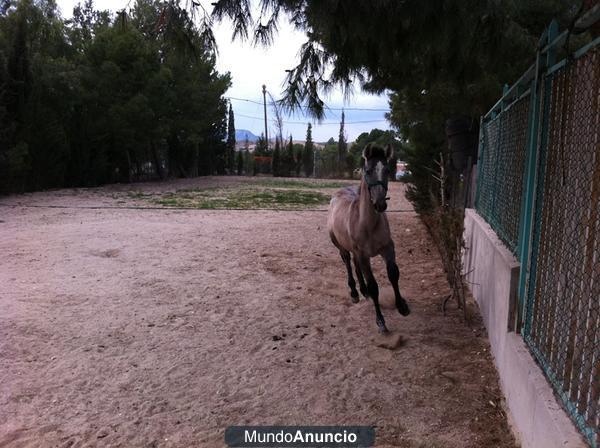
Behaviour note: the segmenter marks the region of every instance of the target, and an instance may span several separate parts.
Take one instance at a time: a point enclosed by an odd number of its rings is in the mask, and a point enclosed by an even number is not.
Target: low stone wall
[[[472,208],[465,211],[465,227],[464,234],[466,249],[463,258],[466,279],[483,317],[488,333],[492,351],[507,405],[509,417],[514,431],[523,448],[571,448],[587,446],[577,430],[554,396],[553,392],[542,371],[535,362],[521,336],[513,331],[515,322],[516,298],[520,266],[515,257],[511,254],[488,224]]]

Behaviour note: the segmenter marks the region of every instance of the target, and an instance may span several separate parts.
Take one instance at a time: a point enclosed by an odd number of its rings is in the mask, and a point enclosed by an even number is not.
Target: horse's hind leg
[[[356,283],[353,277],[351,265],[351,260],[350,253],[346,250],[340,248],[340,254],[343,261],[345,265],[347,270],[348,280],[348,285],[350,289],[350,293],[353,303],[358,303],[359,299],[358,291],[356,289]]]
[[[388,278],[394,290],[396,307],[400,314],[406,316],[410,314],[410,309],[405,299],[401,296],[398,285],[399,277],[399,271],[395,259],[395,251],[393,243],[389,244],[381,254],[385,261],[387,270]]]
[[[365,298],[369,298],[368,291],[367,286],[366,286],[362,271],[360,267],[358,256],[354,255],[353,256],[354,263],[356,275],[359,283],[359,288],[361,293]]]
[[[371,269],[370,263],[370,259],[367,257],[360,257],[360,266],[361,270],[366,277],[368,294],[372,299],[375,307],[376,317],[376,322],[378,326],[381,333],[387,333],[389,332],[385,324],[385,321],[381,311],[378,299],[378,286]]]

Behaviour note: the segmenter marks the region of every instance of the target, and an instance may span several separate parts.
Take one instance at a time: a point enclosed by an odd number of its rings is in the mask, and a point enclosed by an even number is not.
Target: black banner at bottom
[[[308,447],[315,448],[334,447],[357,448],[374,446],[375,438],[375,432],[373,427],[363,426],[231,426],[225,430],[225,443],[230,447],[262,447],[301,448]]]

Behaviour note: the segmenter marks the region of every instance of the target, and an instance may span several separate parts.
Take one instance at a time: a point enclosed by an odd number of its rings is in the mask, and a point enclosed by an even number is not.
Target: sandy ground
[[[383,309],[391,336],[378,336],[372,302],[350,303],[344,268],[325,231],[326,214],[321,211],[304,212],[31,208],[24,205],[116,206],[125,204],[114,196],[128,186],[112,186],[99,189],[58,191],[0,198],[0,203],[23,205],[0,210],[0,446],[19,447],[117,446],[122,447],[222,447],[224,430],[229,425],[258,424],[375,425],[377,446],[418,447],[514,447],[514,442],[507,425],[486,335],[478,318],[469,328],[454,305],[444,317],[439,304],[448,290],[438,256],[421,222],[413,212],[389,213],[401,274],[401,290],[413,309],[410,317],[402,317],[394,310],[393,297],[381,260],[374,263],[381,290]],[[138,190],[153,191],[231,182],[220,177],[134,186]],[[391,185],[391,210],[410,210],[400,184]]]

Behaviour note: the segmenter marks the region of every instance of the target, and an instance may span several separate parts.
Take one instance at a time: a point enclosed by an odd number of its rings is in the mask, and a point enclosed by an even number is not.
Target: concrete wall
[[[466,246],[463,261],[468,284],[478,304],[488,332],[492,352],[500,378],[501,387],[505,395],[510,421],[516,436],[524,448],[570,448],[587,446],[577,430],[554,396],[553,392],[542,371],[535,362],[521,336],[513,332],[517,288],[520,266],[516,259],[498,238],[489,225],[472,208],[465,211],[465,231],[464,235]]]

